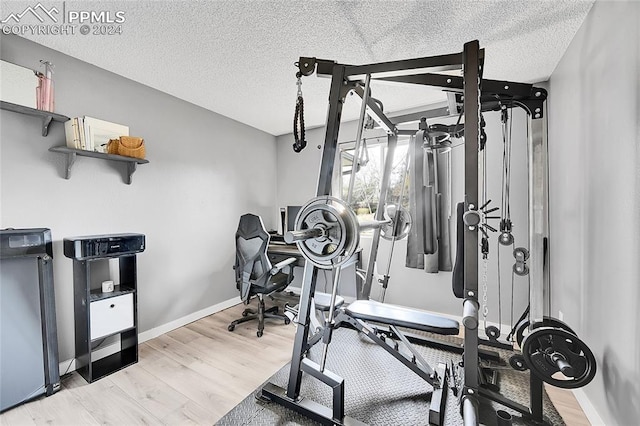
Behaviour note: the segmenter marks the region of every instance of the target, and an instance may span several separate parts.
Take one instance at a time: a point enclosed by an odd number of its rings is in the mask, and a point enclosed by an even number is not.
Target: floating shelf
[[[69,120],[70,118],[66,116],[47,111],[40,110],[25,106],[3,101],[0,101],[0,109],[2,109],[28,115],[39,117],[42,119],[42,136],[47,136],[49,127],[52,121],[65,122]]]
[[[75,161],[77,155],[82,156],[102,159],[111,161],[124,162],[127,166],[127,178],[126,183],[131,184],[133,174],[136,170],[138,164],[146,164],[150,162],[146,159],[142,159],[111,154],[69,148],[65,146],[59,146],[55,147],[51,147],[48,151],[66,154],[66,169],[65,178],[70,179],[71,169]]]

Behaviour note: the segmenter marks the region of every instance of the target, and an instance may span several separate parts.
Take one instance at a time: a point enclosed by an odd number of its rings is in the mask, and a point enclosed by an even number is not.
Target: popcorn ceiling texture
[[[591,7],[594,1],[565,0],[465,1],[270,1],[112,1],[66,2],[66,10],[125,11],[126,22],[122,24],[122,35],[23,35],[31,40],[275,135],[291,133],[296,91],[294,62],[301,56],[311,56],[353,64],[360,64],[460,52],[465,42],[477,39],[486,52],[485,78],[537,83],[548,79]],[[372,84],[373,96],[381,100],[388,113],[444,100],[442,93],[430,89],[387,84]],[[323,125],[326,117],[329,80],[314,76],[303,79],[306,124],[310,127]],[[350,99],[346,102],[343,119],[358,118],[359,102]],[[3,12],[18,12],[33,2],[3,1]]]

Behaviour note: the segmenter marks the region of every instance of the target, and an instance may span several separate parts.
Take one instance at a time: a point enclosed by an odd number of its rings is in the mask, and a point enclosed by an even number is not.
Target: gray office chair
[[[247,305],[255,295],[258,299],[258,310],[246,309],[242,312],[242,317],[230,323],[228,327],[228,331],[233,331],[238,324],[257,319],[258,323],[257,337],[262,337],[264,328],[264,318],[282,319],[286,325],[290,323],[290,319],[283,314],[278,313],[278,305],[265,310],[264,296],[284,290],[293,280],[293,264],[297,259],[289,258],[273,266],[268,258],[267,251],[270,237],[266,230],[260,217],[252,214],[246,214],[241,216],[236,234],[236,258],[234,267],[237,287],[240,292],[243,303]],[[286,268],[289,272],[282,272]]]

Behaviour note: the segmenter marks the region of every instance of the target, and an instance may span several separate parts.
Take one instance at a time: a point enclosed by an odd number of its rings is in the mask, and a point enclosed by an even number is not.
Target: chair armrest
[[[283,268],[296,262],[296,258],[292,257],[284,260],[274,265],[270,271],[271,275],[274,275],[282,270]]]

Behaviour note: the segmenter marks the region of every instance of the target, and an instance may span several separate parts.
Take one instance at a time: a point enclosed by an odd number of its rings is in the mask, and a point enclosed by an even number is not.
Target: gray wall
[[[85,115],[129,125],[131,134],[145,137],[149,164],[139,166],[130,186],[123,182],[123,170],[120,164],[84,157],[77,158],[70,181],[63,178],[63,156],[48,152],[49,146],[64,145],[63,125],[54,122],[48,137],[41,137],[39,119],[2,110],[1,123],[1,228],[50,227],[54,238],[54,270],[61,360],[73,358],[73,320],[72,261],[63,256],[61,242],[64,237],[121,232],[140,232],[147,236],[147,250],[138,257],[139,304],[138,308],[140,331],[148,330],[238,296],[233,277],[234,236],[239,216],[249,211],[262,215],[268,228],[275,227],[276,171],[275,137],[173,97],[15,36],[1,36],[1,55],[4,60],[37,70],[39,58],[55,63],[56,111],[71,117]]]
[[[461,301],[454,297],[451,288],[451,273],[426,274],[421,270],[405,268],[406,240],[396,242],[390,272],[391,277],[385,300],[388,302],[456,316],[461,316]],[[308,147],[297,155],[292,149],[293,134],[277,137],[278,165],[278,207],[290,204],[303,204],[309,199],[315,196],[321,153],[317,146],[323,144],[325,128],[307,129]],[[525,113],[520,110],[514,110],[513,139],[513,154],[511,202],[516,245],[528,247],[527,232],[527,207],[526,126]],[[492,206],[500,207],[502,158],[503,146],[499,112],[484,113],[487,124],[486,130],[488,137],[488,195],[493,201]],[[488,321],[494,324],[498,322],[496,234],[491,240],[488,270],[488,302],[489,310]],[[502,283],[502,324],[510,325],[511,267],[513,260],[511,248],[501,247]],[[452,150],[452,198],[454,205],[463,198],[463,171],[464,152],[462,146]],[[527,279],[516,277],[514,312],[516,319],[527,306]],[[358,122],[346,122],[341,125],[340,142],[355,140]],[[386,267],[391,242],[383,240],[380,244],[378,259],[378,271],[381,275]],[[363,259],[368,259],[372,238],[362,237]],[[379,299],[379,286],[374,283],[371,298]],[[452,217],[451,225],[452,245],[455,240],[455,218]],[[443,123],[447,120],[437,120]]]
[[[565,318],[591,347],[598,361],[599,374],[584,390],[606,425],[636,425],[640,416],[640,239],[640,27],[640,2],[596,2],[550,79],[550,110],[549,119],[551,268],[554,312],[562,311]]]

